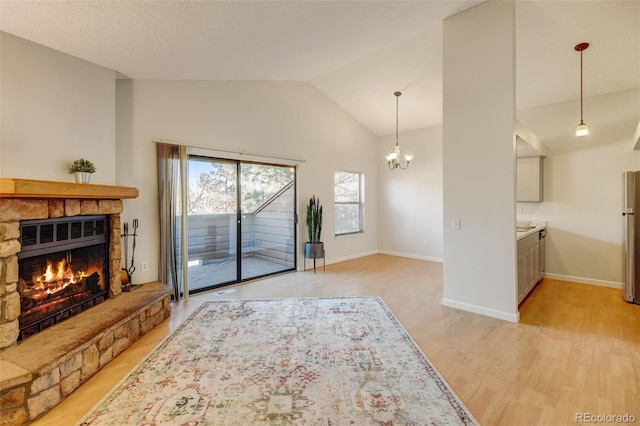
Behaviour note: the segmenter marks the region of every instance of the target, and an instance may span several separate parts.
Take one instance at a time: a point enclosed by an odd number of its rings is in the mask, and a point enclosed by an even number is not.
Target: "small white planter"
[[[76,183],[89,183],[90,181],[91,173],[87,172],[74,172],[75,178]]]

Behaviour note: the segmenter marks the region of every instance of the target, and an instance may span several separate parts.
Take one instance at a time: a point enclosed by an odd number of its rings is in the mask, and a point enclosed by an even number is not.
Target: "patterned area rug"
[[[206,302],[195,312],[80,421],[79,425],[244,425],[250,424],[331,426],[344,425],[470,425],[478,424],[379,297],[346,297],[339,298],[295,299]]]

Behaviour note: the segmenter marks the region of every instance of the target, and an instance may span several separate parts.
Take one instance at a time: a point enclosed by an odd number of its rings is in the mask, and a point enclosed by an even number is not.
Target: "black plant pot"
[[[315,243],[311,243],[307,242],[305,245],[305,258],[312,259],[325,258],[324,246],[323,242]]]

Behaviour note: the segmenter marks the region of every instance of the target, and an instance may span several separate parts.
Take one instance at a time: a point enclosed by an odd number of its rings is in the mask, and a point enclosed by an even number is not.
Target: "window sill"
[[[357,231],[359,232],[348,233],[344,234],[334,235],[334,240],[347,238],[351,238],[360,236],[364,234],[364,231]]]

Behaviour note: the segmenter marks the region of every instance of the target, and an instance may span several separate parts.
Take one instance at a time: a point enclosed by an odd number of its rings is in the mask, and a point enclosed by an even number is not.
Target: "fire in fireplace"
[[[19,257],[19,273],[18,288],[21,306],[19,340],[30,336],[50,326],[65,320],[105,300],[108,296],[107,285],[108,281],[108,221],[106,216],[83,216],[79,218],[66,218],[23,221],[20,226],[20,240],[22,247]]]

